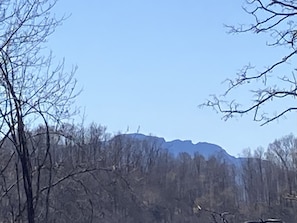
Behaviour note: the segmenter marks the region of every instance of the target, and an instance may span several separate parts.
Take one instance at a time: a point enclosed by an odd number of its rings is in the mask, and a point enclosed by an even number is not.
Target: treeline
[[[261,218],[280,218],[287,222],[297,222],[296,210],[297,204],[296,192],[297,178],[297,139],[291,135],[275,141],[266,150],[258,149],[252,154],[249,150],[245,152],[247,157],[242,159],[242,165],[232,165],[217,157],[212,157],[207,160],[197,153],[192,157],[186,153],[182,153],[175,157],[169,152],[163,149],[155,141],[144,141],[125,135],[120,134],[113,136],[107,133],[105,127],[93,124],[86,128],[70,125],[66,125],[58,129],[46,129],[42,127],[26,132],[30,161],[30,176],[32,180],[35,216],[35,222],[104,222],[108,223],[125,222],[159,222],[163,223],[194,222],[223,222],[219,213],[224,213],[223,218],[230,223]],[[19,158],[14,152],[12,142],[4,139],[0,153],[0,222],[26,222],[26,198],[23,187],[22,167]]]

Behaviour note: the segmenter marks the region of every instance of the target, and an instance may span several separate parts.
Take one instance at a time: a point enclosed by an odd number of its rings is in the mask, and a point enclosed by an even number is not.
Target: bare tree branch
[[[297,69],[294,63],[290,64],[296,57],[297,53],[296,43],[297,31],[297,23],[295,22],[297,14],[297,5],[295,1],[285,0],[279,1],[273,0],[266,2],[262,0],[247,0],[244,8],[245,12],[252,16],[255,21],[249,26],[242,25],[238,27],[232,26],[227,26],[230,33],[243,33],[247,32],[262,33],[269,33],[273,41],[267,46],[284,46],[289,49],[289,53],[260,72],[255,72],[255,67],[248,65],[241,69],[234,78],[229,78],[225,80],[228,85],[225,91],[219,96],[213,95],[211,99],[200,105],[200,107],[211,107],[223,114],[223,119],[226,120],[237,115],[241,115],[251,113],[253,114],[253,120],[261,122],[261,125],[265,125],[279,118],[284,116],[288,113],[297,110],[294,104],[284,104],[276,111],[267,111],[266,106],[276,104],[277,99],[291,99],[295,100],[297,95],[297,84],[295,76]],[[249,88],[250,93],[252,93],[250,102],[239,102],[233,98],[231,93],[235,93],[239,90],[246,87]],[[279,74],[281,69],[286,69],[291,66],[292,72],[286,75]]]

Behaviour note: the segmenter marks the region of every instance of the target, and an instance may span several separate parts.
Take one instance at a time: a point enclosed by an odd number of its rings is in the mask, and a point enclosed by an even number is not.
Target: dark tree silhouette
[[[234,78],[225,80],[228,86],[221,96],[214,95],[200,106],[206,106],[211,107],[223,114],[223,119],[225,120],[237,115],[241,115],[249,113],[253,114],[253,120],[261,122],[262,126],[281,117],[292,111],[297,111],[296,103],[297,89],[296,71],[297,71],[296,61],[297,45],[297,25],[296,21],[297,13],[297,2],[290,0],[271,0],[267,1],[261,0],[247,0],[243,9],[254,19],[251,25],[228,26],[230,33],[244,33],[249,32],[257,34],[270,34],[270,39],[266,45],[273,47],[282,47],[286,55],[280,56],[280,58],[261,70],[256,69],[251,65],[244,66],[237,74]],[[232,98],[231,93],[236,93],[241,89],[249,89],[251,100],[247,103]],[[270,105],[273,109],[267,109]]]
[[[2,0],[0,4],[0,115],[0,134],[1,140],[0,146],[9,141],[14,152],[12,156],[17,156],[16,160],[11,158],[8,162],[15,160],[15,169],[17,177],[17,188],[19,209],[14,217],[13,221],[18,221],[26,219],[30,223],[35,222],[35,211],[38,203],[40,184],[40,177],[45,174],[49,176],[49,184],[51,184],[51,166],[46,167],[50,170],[45,170],[45,163],[51,164],[50,143],[50,125],[54,126],[65,118],[70,117],[69,108],[75,96],[74,92],[75,82],[73,78],[73,73],[67,74],[63,71],[63,62],[54,67],[51,53],[46,54],[46,52],[44,44],[55,29],[64,20],[55,18],[51,13],[52,8],[56,5],[56,0]],[[39,148],[32,147],[32,138],[28,131],[31,127],[40,124],[45,126],[43,134],[46,136],[46,148],[43,154]],[[30,157],[37,153],[36,163],[32,163]],[[27,216],[25,219],[23,212],[27,212]],[[47,191],[47,196],[49,196],[50,186]],[[9,197],[8,191],[5,195]]]

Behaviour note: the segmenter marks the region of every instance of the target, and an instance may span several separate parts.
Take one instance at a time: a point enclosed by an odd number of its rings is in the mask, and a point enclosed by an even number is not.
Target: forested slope
[[[210,210],[219,213],[227,212],[231,214],[225,217],[230,222],[243,222],[250,219],[267,218],[281,218],[287,222],[296,222],[296,200],[294,196],[296,185],[296,148],[294,143],[296,139],[292,136],[286,137],[271,144],[266,152],[259,149],[242,163],[241,170],[215,157],[205,158],[199,154],[191,155],[184,153],[174,156],[151,141],[140,140],[122,135],[112,136],[106,132],[104,127],[92,124],[88,129],[70,125],[58,130],[51,129],[51,146],[49,154],[50,159],[43,160],[47,142],[43,134],[43,127],[27,132],[30,142],[30,160],[32,167],[33,190],[35,191],[34,203],[36,208],[36,222],[43,222],[184,222],[209,222],[214,221]],[[1,187],[0,222],[22,222],[26,208],[24,192],[20,186],[22,179],[16,154],[12,152],[10,142],[6,140],[1,151],[1,168],[0,183]],[[218,223],[221,218],[217,217]]]

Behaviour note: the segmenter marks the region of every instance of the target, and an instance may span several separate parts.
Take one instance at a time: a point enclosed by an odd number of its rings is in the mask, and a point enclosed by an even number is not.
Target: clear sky
[[[84,89],[76,102],[86,114],[86,124],[93,121],[107,127],[108,132],[137,132],[163,137],[167,140],[179,139],[184,140],[191,140],[195,143],[202,141],[218,144],[236,157],[245,148],[255,149],[259,146],[265,147],[275,139],[291,133],[296,133],[296,112],[283,119],[263,127],[258,123],[253,122],[250,116],[225,121],[221,120],[221,115],[210,109],[199,109],[198,105],[202,103],[213,93],[219,94],[223,92],[226,86],[221,82],[228,77],[233,77],[240,68],[250,62],[261,68],[283,54],[282,50],[265,48],[267,37],[248,34],[240,35],[228,35],[223,24],[251,23],[251,18],[242,11],[243,0],[208,1],[186,0],[103,0],[73,1],[59,0],[55,10],[56,15],[71,15],[50,39],[49,46],[57,58],[65,58],[68,69],[73,65],[79,66],[76,75],[78,86]],[[237,95],[240,100],[249,100],[246,93]]]

